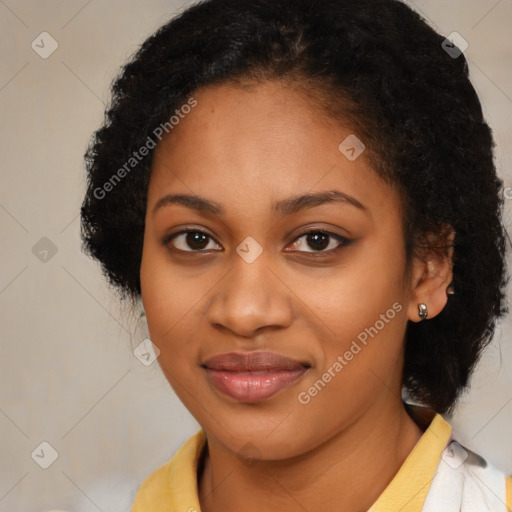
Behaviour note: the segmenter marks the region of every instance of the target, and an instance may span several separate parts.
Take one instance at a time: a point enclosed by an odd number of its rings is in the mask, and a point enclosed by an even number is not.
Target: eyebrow
[[[351,205],[361,210],[368,210],[365,206],[353,197],[337,190],[331,190],[322,192],[302,194],[272,203],[272,214],[284,216],[292,215],[302,210],[316,207],[322,205],[332,203],[341,203]],[[159,199],[153,207],[153,214],[159,209],[172,204],[178,204],[203,213],[221,216],[225,213],[221,205],[216,202],[197,195],[183,194],[168,194]]]

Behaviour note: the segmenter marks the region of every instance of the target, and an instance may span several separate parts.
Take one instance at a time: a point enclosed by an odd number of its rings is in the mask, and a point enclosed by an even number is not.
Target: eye
[[[293,241],[293,244],[296,248],[289,252],[306,252],[329,253],[334,252],[344,246],[349,244],[350,240],[340,235],[325,231],[317,230],[311,230],[302,234]],[[304,250],[306,246],[312,247],[313,251]],[[329,247],[329,250],[323,250]]]
[[[213,241],[214,240],[211,236],[204,232],[199,230],[184,230],[166,237],[163,241],[164,245],[168,245],[173,242],[171,245],[176,249],[185,252],[205,252],[205,250],[213,248],[208,248],[208,240]],[[187,249],[187,247],[193,249],[191,250]]]
[[[317,230],[310,230],[297,237],[291,244],[296,247],[286,252],[330,253],[334,252],[342,247],[350,244],[350,240],[340,235],[325,231]],[[215,248],[219,246],[210,235],[200,230],[184,230],[168,236],[163,241],[164,245],[171,244],[174,249],[184,252],[205,252],[208,250],[220,250]],[[303,248],[310,246],[313,250],[309,251]],[[214,244],[213,248],[208,246],[210,242]]]

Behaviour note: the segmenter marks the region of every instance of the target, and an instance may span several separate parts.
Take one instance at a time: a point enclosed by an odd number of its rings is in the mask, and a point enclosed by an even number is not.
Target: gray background
[[[140,482],[153,470],[170,459],[174,452],[199,427],[172,392],[156,364],[143,366],[131,351],[146,337],[143,322],[109,290],[96,264],[80,252],[79,209],[85,188],[82,157],[92,132],[100,125],[112,78],[141,42],[170,17],[191,3],[159,0],[67,0],[0,0],[0,116],[1,122],[0,225],[2,234],[0,276],[1,345],[0,440],[0,511],[38,512],[51,510],[120,512],[129,510]],[[487,120],[494,129],[497,143],[496,160],[506,185],[512,187],[511,154],[512,118],[512,0],[418,0],[409,3],[444,35],[457,31],[470,43],[465,53],[470,63],[471,78],[481,98]],[[512,404],[511,321],[506,318],[474,376],[470,393],[465,394],[452,423],[465,443],[504,470],[512,473]],[[58,49],[45,60],[30,45],[45,30],[58,42]],[[50,450],[38,446],[46,440],[59,455],[47,470],[35,463],[51,456]],[[507,220],[509,224],[512,196],[512,188],[507,195]],[[56,254],[41,252],[55,245]]]

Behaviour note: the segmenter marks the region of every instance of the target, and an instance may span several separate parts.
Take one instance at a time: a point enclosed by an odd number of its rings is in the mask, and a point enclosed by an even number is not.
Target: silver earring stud
[[[453,283],[450,283],[446,290],[447,295],[454,295],[455,291],[454,292],[454,287]]]
[[[422,303],[421,303],[419,304],[418,305],[418,313],[421,320],[425,320],[428,316],[428,313],[426,304]]]

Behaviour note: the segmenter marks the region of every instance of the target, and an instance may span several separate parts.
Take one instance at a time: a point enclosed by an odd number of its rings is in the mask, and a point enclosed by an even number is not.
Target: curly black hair
[[[507,281],[505,265],[505,231],[502,221],[502,181],[498,178],[493,159],[493,134],[484,120],[480,101],[469,79],[468,64],[463,54],[447,46],[445,38],[432,29],[422,17],[398,0],[204,0],[188,8],[149,37],[122,70],[112,86],[112,98],[102,127],[96,132],[85,155],[87,171],[87,190],[81,210],[81,233],[85,252],[100,261],[106,278],[124,297],[140,298],[140,266],[143,243],[147,193],[156,138],[172,129],[171,115],[178,115],[192,93],[203,87],[243,81],[281,80],[319,100],[318,104],[330,117],[348,119],[364,137],[368,156],[376,172],[398,189],[404,205],[404,233],[408,257],[432,235],[449,227],[455,231],[453,246],[453,284],[455,291],[439,316],[420,323],[409,322],[406,337],[403,383],[410,397],[442,413],[452,411],[484,347],[491,340],[497,319],[505,313],[504,292]]]

